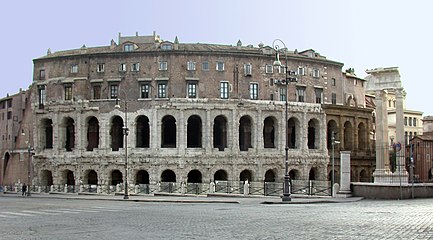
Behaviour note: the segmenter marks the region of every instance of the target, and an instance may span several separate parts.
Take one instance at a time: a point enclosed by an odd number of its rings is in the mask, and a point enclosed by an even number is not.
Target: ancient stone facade
[[[159,37],[155,36],[120,37],[117,45],[113,40],[109,46],[53,52],[49,50],[46,56],[34,60],[34,81],[31,87],[32,116],[31,125],[35,154],[33,158],[34,172],[33,185],[71,185],[88,184],[106,186],[122,183],[126,165],[128,170],[128,180],[131,185],[164,182],[181,182],[204,183],[216,180],[282,182],[284,175],[285,145],[289,147],[289,175],[294,179],[327,180],[330,169],[328,147],[329,129],[347,129],[339,132],[342,141],[352,142],[351,146],[343,149],[354,149],[360,144],[369,145],[364,133],[369,131],[370,120],[362,96],[363,86],[347,88],[346,82],[354,80],[341,72],[342,64],[329,60],[312,50],[300,52],[287,50],[280,56],[283,63],[287,60],[288,69],[298,72],[296,83],[281,84],[286,76],[284,67],[273,66],[275,50],[262,44],[258,47],[244,46],[240,42],[235,46],[208,44],[181,44],[177,39],[173,42],[161,41]],[[288,98],[288,132],[286,137],[285,102]],[[342,105],[350,117],[334,112]],[[358,137],[358,128],[363,125],[362,136]],[[326,108],[332,112],[328,120]],[[347,120],[352,124],[350,130],[346,124]],[[337,125],[332,125],[329,121],[336,121]]]

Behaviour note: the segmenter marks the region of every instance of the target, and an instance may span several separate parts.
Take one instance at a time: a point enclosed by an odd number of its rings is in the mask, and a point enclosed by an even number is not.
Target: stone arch
[[[221,169],[217,171],[216,171],[214,175],[214,181],[227,181],[228,179],[228,175],[226,171]]]
[[[187,147],[190,148],[201,148],[202,146],[202,122],[201,118],[197,115],[193,115],[188,118],[187,125]]]
[[[41,186],[49,186],[53,185],[53,181],[52,172],[49,170],[42,170],[40,174],[40,182]]]
[[[288,147],[293,149],[298,148],[299,148],[299,144],[301,141],[301,137],[299,133],[300,125],[300,124],[299,120],[295,117],[291,117],[288,121],[288,125],[287,123],[288,128],[287,131],[288,131],[287,136],[288,143]]]
[[[40,131],[40,142],[44,150],[45,149],[52,149],[53,147],[53,123],[52,119],[45,118],[41,120]]]
[[[200,171],[195,169],[195,170],[190,171],[187,176],[187,183],[202,183],[202,175]]]
[[[110,184],[112,185],[116,185],[122,183],[123,183],[123,175],[121,171],[116,169],[112,171],[110,175],[110,181],[111,179]]]
[[[344,125],[344,149],[347,150],[351,150],[353,147],[353,129],[352,124],[350,121],[346,121]]]
[[[317,169],[314,167],[312,167],[309,172],[309,180],[316,180],[317,178]]]
[[[264,120],[263,135],[264,148],[275,148],[276,146],[276,131],[277,133],[276,124],[276,119],[273,117],[268,117]]]
[[[97,185],[98,183],[98,176],[95,170],[87,170],[84,175],[83,183],[86,184],[93,185]]]
[[[87,126],[87,145],[86,150],[89,151],[93,151],[94,148],[98,148],[99,146],[99,122],[97,118],[93,116],[89,118],[88,117]]]
[[[300,173],[298,170],[294,169],[293,169],[289,171],[289,175],[290,179],[294,180],[299,179],[301,174]]]
[[[251,182],[253,179],[252,172],[249,170],[246,169],[242,171],[239,176],[239,180],[242,181],[248,180],[248,182]]]
[[[164,170],[161,175],[161,182],[176,182],[176,175],[173,170],[168,169],[166,170]]]
[[[176,148],[176,120],[172,115],[167,115],[162,118],[161,131],[161,147],[164,148]]]
[[[275,172],[272,170],[270,169],[266,171],[264,178],[264,182],[275,182]]]
[[[240,151],[248,151],[249,148],[252,148],[252,141],[253,123],[251,117],[247,115],[244,116],[243,115],[239,121],[240,125],[239,126],[239,145]]]
[[[147,116],[141,115],[137,117],[136,122],[136,147],[139,148],[149,148],[150,144],[150,132],[149,119]]]
[[[370,182],[370,177],[368,173],[365,169],[363,169],[360,171],[359,178],[360,182]]]
[[[67,169],[61,172],[62,175],[61,184],[67,184],[69,186],[75,185],[75,179],[74,172],[71,170]]]
[[[307,145],[309,149],[318,149],[320,145],[320,124],[318,120],[316,119],[311,119],[308,123],[308,131],[307,138],[308,140]]]
[[[149,182],[149,173],[147,171],[143,170],[139,170],[136,175],[136,179],[135,183],[136,185],[143,184],[149,184],[150,180]]]
[[[214,119],[213,134],[213,147],[219,149],[219,151],[224,151],[224,148],[227,148],[227,118],[223,115],[219,115]]]
[[[329,120],[327,124],[327,147],[328,149],[332,149],[332,133],[334,134],[334,138],[338,131],[338,126],[335,120]]]
[[[367,139],[368,137],[366,128],[364,122],[363,124],[362,122],[358,124],[358,149],[363,150],[365,150],[367,147]]]
[[[123,132],[124,123],[122,118],[121,117],[116,115],[116,116],[113,117],[111,121],[110,133],[111,139],[111,145],[112,151],[119,151],[119,148],[123,148],[124,137]]]
[[[64,145],[65,150],[68,151],[73,151],[71,150],[75,148],[75,122],[73,118],[69,117],[65,117],[63,120],[61,125],[62,129]]]

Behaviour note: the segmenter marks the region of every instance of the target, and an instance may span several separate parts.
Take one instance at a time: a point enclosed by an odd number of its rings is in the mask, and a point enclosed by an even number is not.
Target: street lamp
[[[29,132],[28,140],[26,141],[25,141],[27,145],[28,155],[28,177],[27,192],[27,196],[31,196],[31,176],[32,158],[32,154],[34,150],[34,149],[31,145],[31,133],[29,129],[28,133]],[[23,130],[21,135],[24,136],[25,134],[24,130]]]
[[[124,199],[129,199],[128,186],[128,152],[127,137],[129,132],[129,128],[127,126],[127,102],[126,95],[125,93],[124,106],[124,113],[125,123],[122,129],[123,131],[125,146],[124,148],[125,152],[125,175],[124,194]],[[116,101],[115,108],[119,109],[120,107],[120,99],[116,98]]]
[[[297,81],[296,77],[291,77],[296,75],[296,72],[292,71],[288,72],[288,65],[287,48],[284,42],[279,39],[275,39],[272,44],[273,48],[276,52],[276,57],[273,66],[277,66],[281,67],[282,65],[279,59],[279,52],[283,50],[279,47],[278,43],[280,43],[284,46],[285,62],[284,68],[285,70],[285,79],[280,83],[285,84],[286,95],[285,98],[285,120],[286,134],[285,139],[286,137],[285,148],[285,168],[284,185],[283,190],[282,201],[285,202],[291,201],[290,191],[290,187],[289,182],[290,182],[290,178],[288,174],[288,148],[289,150],[288,141],[288,83]]]
[[[335,172],[334,174],[335,168],[334,150],[334,147],[335,145],[341,143],[335,139],[335,135],[334,131],[331,131],[331,136],[332,154],[332,160],[331,177],[331,195],[333,198],[334,194],[333,189],[335,181]]]

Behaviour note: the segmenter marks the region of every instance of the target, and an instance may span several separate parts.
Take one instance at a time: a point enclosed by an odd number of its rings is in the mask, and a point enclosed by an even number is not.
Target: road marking
[[[35,214],[48,215],[60,215],[57,213],[50,213],[39,211],[32,211],[28,210],[24,210],[20,212]]]
[[[101,211],[98,211],[92,210],[78,209],[58,209],[62,211],[68,211],[75,212],[79,213],[77,212],[82,212],[97,213]]]
[[[17,216],[1,215],[0,216],[2,218],[16,218]]]
[[[3,214],[7,214],[21,216],[35,216],[35,215],[23,213],[13,212],[2,212]]]

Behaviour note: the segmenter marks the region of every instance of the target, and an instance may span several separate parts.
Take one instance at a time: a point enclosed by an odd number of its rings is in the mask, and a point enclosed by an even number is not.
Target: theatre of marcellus
[[[45,56],[34,59],[33,81],[29,89],[0,99],[1,157],[0,185],[5,186],[31,182],[32,186],[68,185],[73,186],[86,184],[101,186],[102,192],[114,185],[123,184],[125,171],[130,187],[142,184],[158,184],[166,182],[187,183],[209,183],[218,181],[282,182],[285,174],[285,147],[288,147],[288,170],[291,180],[330,180],[332,155],[335,157],[335,175],[338,180],[340,151],[351,151],[351,181],[371,181],[375,163],[373,134],[374,130],[374,104],[365,99],[365,80],[356,76],[353,69],[343,70],[343,63],[330,60],[311,49],[303,51],[275,48],[264,44],[244,46],[240,40],[234,45],[191,43],[180,43],[177,37],[172,41],[164,41],[155,33],[150,36],[119,36],[118,41],[112,40],[108,46],[90,47],[54,52],[49,49]],[[289,74],[295,73],[296,81],[284,82]],[[332,154],[332,133],[338,142]],[[282,65],[274,66],[277,51]],[[286,99],[288,119],[285,123]]]

